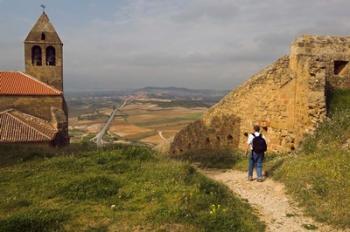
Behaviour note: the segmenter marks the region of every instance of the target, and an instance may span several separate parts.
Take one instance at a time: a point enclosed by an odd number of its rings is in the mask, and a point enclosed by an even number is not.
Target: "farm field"
[[[132,142],[145,143],[151,145],[157,145],[162,142],[163,139],[159,136],[159,131],[166,139],[173,137],[177,132],[190,123],[200,118],[207,109],[206,107],[183,107],[179,106],[161,107],[154,103],[142,101],[129,104],[116,116],[111,125],[107,136],[113,143],[124,142]],[[72,112],[69,119],[70,133],[72,142],[79,142],[85,139],[90,138],[97,134],[107,120],[113,109],[112,103],[110,109],[104,106],[100,108],[96,107],[82,106],[85,110],[77,109],[71,109]],[[80,114],[76,112],[84,112],[84,114]]]

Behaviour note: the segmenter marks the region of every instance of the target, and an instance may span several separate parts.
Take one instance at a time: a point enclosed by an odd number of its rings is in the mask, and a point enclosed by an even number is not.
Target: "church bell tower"
[[[43,12],[29,33],[27,37],[24,42],[25,52],[25,72],[36,78],[41,81],[57,89],[63,91],[63,44],[58,35],[54,27],[51,23],[46,13]]]

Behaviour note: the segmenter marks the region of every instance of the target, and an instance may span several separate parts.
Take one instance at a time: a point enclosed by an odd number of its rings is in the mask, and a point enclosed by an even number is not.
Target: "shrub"
[[[143,161],[150,160],[154,158],[154,151],[153,151],[149,148],[142,146],[129,146],[122,149],[122,153],[125,157],[126,159],[131,160],[139,160]]]
[[[210,181],[206,178],[201,178],[200,181],[199,187],[199,191],[205,194],[214,195],[220,199],[228,196],[227,193],[228,189],[225,188],[221,185],[216,182]]]
[[[70,217],[65,213],[59,210],[43,209],[36,209],[34,210],[17,213],[3,220],[0,220],[0,231],[3,232],[40,232],[59,231],[63,231],[63,223]]]
[[[122,174],[132,170],[135,170],[138,166],[136,164],[132,164],[129,162],[124,161],[120,161],[118,162],[109,164],[108,167],[108,169],[112,171],[116,174]]]
[[[32,205],[32,202],[30,200],[22,199],[16,199],[18,200],[14,199],[16,200],[10,200],[8,203],[7,201],[3,207],[7,210],[10,210],[22,208],[27,207]]]
[[[331,114],[338,111],[350,110],[350,90],[348,89],[340,89],[336,90],[333,90],[328,96],[328,101],[329,111]]]
[[[234,167],[232,166],[241,159],[242,155],[239,151],[233,151],[229,149],[224,149],[220,150],[201,150],[189,152],[177,157],[178,159],[182,160],[186,160],[192,162],[198,162],[200,167],[205,168],[221,168],[225,169]]]

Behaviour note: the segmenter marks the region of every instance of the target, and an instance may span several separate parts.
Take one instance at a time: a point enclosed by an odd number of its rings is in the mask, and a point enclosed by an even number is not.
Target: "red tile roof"
[[[57,131],[49,122],[21,112],[13,109],[9,109],[0,113],[0,143],[30,143],[47,142],[51,142],[55,137]]]
[[[42,82],[27,74],[20,72],[0,72],[0,95],[13,95],[17,96],[30,95],[30,96],[35,95],[54,96],[62,95],[62,92]]]

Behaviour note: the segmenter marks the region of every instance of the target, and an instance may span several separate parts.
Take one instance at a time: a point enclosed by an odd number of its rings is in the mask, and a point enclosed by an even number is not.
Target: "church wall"
[[[64,100],[62,96],[0,96],[0,111],[3,111],[12,108],[16,109],[24,113],[26,113],[43,119],[49,121],[51,120],[51,106],[60,109],[64,109],[64,104],[65,106]]]

